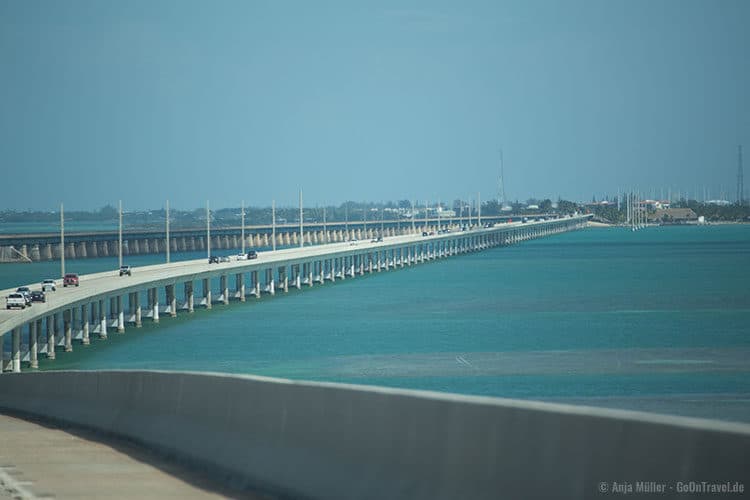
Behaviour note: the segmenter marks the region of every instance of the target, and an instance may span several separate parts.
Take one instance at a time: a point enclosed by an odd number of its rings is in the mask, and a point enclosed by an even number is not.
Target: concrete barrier
[[[370,387],[292,381],[248,376],[171,372],[117,371],[83,372],[73,371],[0,375],[0,407],[67,422],[128,438],[210,468],[234,481],[296,496],[339,499],[368,498],[440,499],[473,498],[598,498],[604,483],[611,494],[613,485],[665,484],[664,497],[696,498],[675,490],[678,481],[739,482],[749,486],[750,429],[748,425],[571,406]]]

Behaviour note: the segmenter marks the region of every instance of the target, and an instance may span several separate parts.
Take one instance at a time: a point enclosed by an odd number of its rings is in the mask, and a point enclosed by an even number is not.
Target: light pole
[[[244,200],[242,200],[241,205],[241,241],[242,239],[241,246],[241,250],[242,254],[245,254],[245,217]]]
[[[299,194],[299,214],[300,224],[299,233],[300,239],[299,241],[301,249],[304,245],[303,220],[303,203],[302,190],[300,187]]]
[[[210,228],[210,213],[209,202],[207,199],[206,206],[206,220],[207,238],[206,242],[207,254],[208,259],[210,260],[211,255],[211,251]]]
[[[165,220],[166,228],[166,262],[169,263],[171,262],[171,257],[170,250],[171,252],[170,227],[170,217],[169,200],[166,200],[166,222]]]
[[[326,221],[326,208],[324,205],[323,210],[323,220],[324,238],[324,242],[328,244],[328,237]]]
[[[122,250],[123,241],[122,236],[122,203],[119,199],[118,206],[118,262],[118,266],[122,267],[123,263]]]
[[[61,241],[61,277],[65,277],[65,250],[64,227],[64,208],[62,202],[60,205],[60,219]]]
[[[276,228],[275,223],[276,225],[275,208],[275,200],[272,200],[272,250],[275,251],[276,249]]]

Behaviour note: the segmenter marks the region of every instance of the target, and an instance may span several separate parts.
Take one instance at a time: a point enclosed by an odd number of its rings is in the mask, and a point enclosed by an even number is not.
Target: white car
[[[21,293],[11,293],[6,299],[6,309],[10,309],[16,307],[23,309],[25,309],[27,302],[25,296]]]
[[[43,292],[56,291],[56,285],[54,280],[52,279],[45,279],[42,283],[41,287]]]
[[[241,253],[234,256],[234,259],[238,261],[247,260],[247,254]]]

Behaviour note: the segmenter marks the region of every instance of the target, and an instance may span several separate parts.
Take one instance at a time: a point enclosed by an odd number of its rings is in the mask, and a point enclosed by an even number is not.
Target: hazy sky
[[[706,184],[715,199],[722,188],[734,200],[738,143],[744,143],[750,159],[750,1],[625,0],[621,1],[338,1],[50,1],[0,0],[0,208],[52,208],[62,201],[70,208],[96,208],[121,199],[127,208],[160,207],[168,197],[174,207],[238,206],[241,200],[256,205],[296,203],[298,186],[303,186],[308,204],[339,203],[345,200],[451,199],[481,191],[483,199],[497,196],[498,148],[503,147],[508,198],[559,197],[583,200],[630,186],[697,190]]]

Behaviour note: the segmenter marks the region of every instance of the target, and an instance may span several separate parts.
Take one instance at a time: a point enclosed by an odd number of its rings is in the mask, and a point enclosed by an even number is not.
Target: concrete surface
[[[675,486],[676,481],[731,481],[750,486],[750,425],[613,410],[384,388],[294,381],[250,376],[175,372],[102,371],[28,373],[0,376],[0,406],[73,423],[131,439],[203,467],[218,477],[225,477],[234,484],[262,486],[263,490],[313,498],[347,499],[566,498],[600,498],[601,484],[653,481]],[[696,498],[669,490],[658,498]]]
[[[133,443],[105,437],[95,432],[53,424],[48,421],[35,421],[8,415],[0,415],[0,499],[21,498],[27,499],[42,498],[74,499],[93,498],[122,499],[203,499],[235,497],[262,499],[270,499],[270,496],[235,491],[195,470],[190,469]]]

